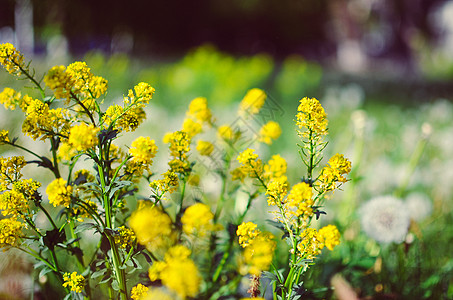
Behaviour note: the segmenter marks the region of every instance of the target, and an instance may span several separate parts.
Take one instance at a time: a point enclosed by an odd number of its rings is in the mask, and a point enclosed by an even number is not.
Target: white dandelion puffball
[[[413,192],[406,197],[406,205],[408,209],[411,218],[415,221],[420,221],[427,217],[431,214],[433,206],[430,199],[426,194]]]
[[[403,201],[393,196],[387,195],[389,196],[381,196],[374,198],[363,205],[359,210],[362,227],[366,234],[378,242],[385,244],[393,242],[398,243],[404,242],[410,223],[410,216],[409,211]]]

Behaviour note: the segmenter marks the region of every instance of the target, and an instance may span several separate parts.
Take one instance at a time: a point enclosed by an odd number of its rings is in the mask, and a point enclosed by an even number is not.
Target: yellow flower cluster
[[[287,180],[286,171],[287,173],[287,163],[285,159],[278,154],[271,156],[271,159],[269,159],[268,163],[264,165],[264,172],[263,176],[268,180],[274,179],[278,179],[279,181],[286,182]]]
[[[3,104],[6,109],[14,110],[21,102],[21,94],[20,92],[16,92],[14,89],[6,87],[0,94],[0,103]]]
[[[184,214],[181,219],[183,226],[183,230],[186,234],[191,235],[195,235],[200,237],[204,237],[209,233],[215,228],[213,223],[212,223],[214,216],[210,209],[210,207],[202,203],[196,203],[185,210]]]
[[[267,97],[266,93],[262,90],[257,88],[253,88],[246,93],[239,106],[239,114],[242,115],[250,114],[253,115],[258,113],[264,104]]]
[[[54,208],[59,205],[62,205],[68,208],[70,206],[71,202],[73,187],[71,186],[67,186],[67,181],[61,178],[57,178],[48,185],[46,189],[46,194],[48,195],[49,203],[53,204]]]
[[[211,155],[211,154],[214,150],[214,145],[211,143],[212,142],[199,140],[196,147],[197,151],[201,154],[199,155],[207,156]]]
[[[172,158],[169,163],[170,169],[172,172],[184,174],[190,172],[190,165],[187,154],[190,150],[191,138],[185,131],[176,131],[172,133],[167,133],[164,138],[164,143],[169,143],[170,155]]]
[[[169,249],[165,255],[164,261],[155,262],[149,269],[149,277],[151,281],[161,280],[163,285],[176,292],[182,299],[186,299],[188,297],[195,297],[199,291],[201,282],[202,279],[194,262],[189,257],[191,253],[189,249],[182,245],[178,245]]]
[[[37,190],[41,185],[40,183],[30,179],[23,180],[15,181],[12,186],[11,190],[4,191],[0,196],[0,210],[2,210],[2,214],[5,216],[9,215],[16,218],[28,214],[29,210],[29,201],[34,197]]]
[[[284,202],[284,199],[287,193],[288,187],[286,180],[282,180],[279,178],[275,178],[277,179],[272,179],[267,186],[266,195],[268,195],[267,202],[269,206],[282,206]]]
[[[165,192],[173,193],[179,185],[179,179],[177,174],[170,170],[167,170],[163,175],[163,179],[154,180],[150,182],[150,187],[155,190],[156,196],[161,197]]]
[[[126,109],[119,105],[113,105],[108,107],[103,117],[104,123],[108,126],[112,126],[112,128],[121,132],[122,131],[131,132],[136,130],[146,117],[146,114],[142,107],[133,107]]]
[[[182,131],[186,132],[188,135],[188,136],[192,138],[201,132],[202,132],[202,125],[199,123],[190,118],[185,118],[182,127]]]
[[[4,219],[0,219],[0,248],[2,248],[16,245],[19,238],[22,232],[22,228],[24,228],[24,224],[14,218],[8,218]]]
[[[97,145],[99,140],[98,137],[99,128],[92,125],[92,124],[88,125],[84,123],[80,123],[82,124],[74,126],[70,129],[69,135],[68,144],[72,146],[75,150],[80,151],[85,151],[92,148]]]
[[[311,134],[312,137],[326,135],[327,133],[327,126],[328,124],[327,115],[324,110],[319,101],[315,98],[309,98],[305,97],[299,101],[300,103],[298,108],[298,112],[296,116],[296,125],[300,128],[299,134],[304,137],[309,138]],[[305,131],[301,131],[304,126],[307,130]]]
[[[240,133],[235,133],[231,127],[227,125],[222,125],[218,127],[217,133],[219,138],[224,140],[228,142],[232,142],[233,141],[237,138],[237,134],[239,134]]]
[[[271,234],[261,234],[253,240],[253,242],[250,246],[245,248],[243,255],[244,256],[244,260],[247,266],[247,273],[259,276],[262,271],[267,271],[272,263],[273,255],[276,245]]]
[[[148,293],[149,289],[149,288],[139,283],[140,284],[138,284],[132,288],[131,293],[131,299],[134,300],[139,300],[143,298]]]
[[[347,182],[347,178],[342,175],[348,174],[351,170],[351,162],[341,154],[336,153],[333,157],[328,160],[328,165],[324,167],[319,178],[320,183],[321,181],[321,188],[322,188],[328,191],[333,190],[337,188],[339,184]]]
[[[253,243],[254,239],[262,232],[258,229],[257,230],[257,225],[252,222],[243,222],[242,224],[238,226],[236,233],[239,239],[239,244],[244,248],[245,248]]]
[[[28,69],[24,62],[24,57],[12,44],[8,43],[3,43],[5,44],[0,44],[0,63],[9,73],[17,76],[21,75],[23,70],[27,71]]]
[[[85,286],[85,279],[83,275],[78,275],[76,271],[71,273],[65,273],[63,276],[64,284],[63,282],[63,287],[69,287],[71,291],[73,291],[77,293],[81,293]]]
[[[132,142],[129,152],[132,156],[134,160],[148,167],[153,163],[152,159],[154,158],[159,148],[155,145],[155,141],[147,137],[140,136]]]
[[[189,109],[186,113],[187,116],[194,118],[201,123],[206,123],[211,124],[212,120],[212,113],[207,104],[207,99],[203,97],[198,97],[194,99],[193,99],[189,105]]]
[[[312,197],[313,193],[312,187],[308,184],[304,182],[301,182],[293,186],[287,197],[285,205],[288,209],[296,209],[293,212],[296,217],[299,218],[307,219],[313,215],[313,211],[312,207],[314,203]]]
[[[117,229],[118,234],[114,236],[115,242],[118,245],[122,248],[127,249],[125,248],[131,247],[136,239],[136,237],[133,230],[128,228],[124,226],[122,226]]]
[[[164,288],[150,288],[148,292],[141,297],[140,300],[157,300],[155,299],[162,300],[174,300],[179,299],[175,297],[176,295],[170,291]]]
[[[254,153],[254,149],[247,148],[247,149],[242,152],[238,155],[237,160],[241,165],[239,168],[241,169],[241,173],[245,175],[247,175],[252,178],[258,178],[262,175],[263,171],[263,164],[261,160],[258,155],[259,154]],[[241,180],[243,179],[242,177]]]
[[[340,234],[336,226],[332,225],[327,225],[318,231],[313,228],[308,228],[303,231],[300,235],[300,241],[297,246],[299,252],[299,256],[308,259],[312,259],[316,257],[316,255],[320,254],[322,249],[325,247],[332,251],[340,242]]]
[[[14,182],[20,180],[22,177],[21,170],[26,164],[25,158],[22,156],[14,156],[5,158],[0,156],[0,191],[6,190],[8,186]]]
[[[279,138],[282,132],[280,126],[277,122],[273,121],[268,122],[262,126],[259,132],[259,141],[271,145],[273,141]]]
[[[4,130],[0,131],[0,145],[10,142],[8,135],[9,135],[9,131],[7,130]]]
[[[135,211],[132,215],[129,221],[129,225],[135,233],[138,242],[146,247],[149,251],[153,251],[165,245],[167,239],[172,233],[172,222],[169,216],[156,207],[146,206]]]

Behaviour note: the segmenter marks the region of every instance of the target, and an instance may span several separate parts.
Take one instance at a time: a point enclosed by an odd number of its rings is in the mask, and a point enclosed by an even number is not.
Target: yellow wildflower
[[[142,297],[146,296],[149,290],[149,288],[139,283],[140,284],[138,284],[132,288],[131,293],[131,299],[134,300],[138,300],[143,299]]]
[[[8,43],[3,43],[5,44],[0,44],[0,64],[11,74],[18,76],[22,74],[22,70],[28,71],[27,67],[24,63],[24,57],[12,44]]]
[[[165,239],[171,235],[172,231],[172,222],[169,216],[156,207],[146,206],[135,211],[132,215],[129,221],[130,228],[134,231],[138,242],[146,247],[151,251],[157,249],[165,244]]]
[[[143,82],[141,82],[134,86],[134,90],[130,89],[128,93],[128,97],[124,99],[124,103],[127,105],[131,104],[136,105],[139,107],[143,107],[144,105],[149,103],[149,102],[152,98],[155,91],[155,89],[149,85],[150,84]]]
[[[49,184],[47,188],[46,187],[46,192],[48,196],[49,202],[50,203],[55,207],[58,205],[62,205],[68,208],[71,202],[71,198],[73,189],[72,186],[66,186],[67,182],[63,179],[61,178],[57,178]]]
[[[285,196],[286,196],[288,188],[286,181],[286,180],[282,181],[281,178],[275,178],[270,181],[267,187],[266,194],[267,195],[268,195],[267,201],[269,206],[282,204]]]
[[[239,110],[239,114],[243,115],[246,113],[252,114],[257,114],[261,108],[264,104],[267,96],[263,90],[257,88],[253,88],[247,92],[240,104]]]
[[[319,178],[320,183],[321,181],[321,188],[325,189],[328,191],[336,189],[338,187],[337,183],[344,183],[348,180],[343,176],[351,171],[351,162],[341,154],[336,153],[333,157],[328,160],[328,165],[324,167]]]
[[[127,247],[131,247],[136,238],[136,237],[133,230],[128,228],[124,226],[122,226],[117,229],[118,235],[117,233],[114,237],[116,245],[117,244],[122,248],[126,249]]]
[[[238,162],[241,163],[241,168],[243,169],[244,173],[248,174],[248,176],[252,178],[256,178],[260,177],[263,171],[263,165],[261,160],[258,155],[254,153],[254,149],[247,148],[247,149],[240,153],[237,158]]]
[[[4,216],[10,215],[14,217],[19,217],[27,214],[29,210],[29,201],[33,197],[35,197],[36,190],[40,187],[40,183],[30,179],[15,181],[12,189],[4,192],[0,196],[0,208]]]
[[[186,118],[183,123],[182,130],[183,131],[185,132],[192,138],[196,135],[200,133],[202,130],[202,126],[201,124],[196,122],[189,118]]]
[[[66,68],[61,65],[59,66],[55,66],[51,68],[45,76],[44,79],[45,84],[51,89],[52,89],[56,98],[62,99],[66,99],[66,102],[69,102],[71,95],[71,90],[73,82],[71,76],[66,72]]]
[[[14,89],[6,87],[0,94],[0,103],[4,105],[6,109],[10,109],[13,110],[17,107],[16,106],[20,104],[21,93],[20,92],[16,92]]]
[[[112,125],[113,128],[120,131],[135,131],[142,122],[146,118],[146,114],[142,107],[134,107],[126,110],[122,107],[118,105],[113,105],[108,107],[103,117],[105,124],[109,126]]]
[[[10,142],[8,135],[9,135],[9,131],[7,130],[2,130],[0,133],[0,145],[4,144],[5,143]]]
[[[16,245],[20,236],[22,232],[22,228],[24,228],[24,224],[14,218],[9,218],[5,219],[1,219],[0,222],[0,248],[2,248]]]
[[[276,178],[282,178],[283,176],[283,181],[286,181],[287,163],[285,159],[278,154],[272,156],[268,163],[264,165],[264,177],[268,179],[268,180]]]
[[[239,238],[239,244],[244,248],[245,248],[253,243],[253,241],[261,232],[258,228],[257,230],[257,225],[252,222],[246,222],[248,223],[243,222],[242,224],[238,226],[236,233]]]
[[[26,164],[25,158],[22,156],[13,156],[5,158],[0,156],[0,184],[3,191],[9,185],[18,180],[22,178],[21,170]]]
[[[298,108],[298,112],[296,116],[296,124],[301,130],[304,126],[308,131],[299,131],[299,134],[307,138],[311,135],[321,136],[327,134],[327,126],[328,124],[327,115],[324,110],[319,101],[315,98],[309,98],[305,97],[300,100],[300,104]]]
[[[155,180],[150,182],[150,187],[157,191],[158,190],[159,190],[163,193],[167,192],[171,193],[175,191],[179,184],[179,179],[176,173],[170,170],[169,170],[162,174],[164,177],[163,179]]]
[[[97,135],[100,129],[96,127],[91,124],[87,126],[84,122],[79,125],[74,126],[70,130],[68,143],[72,146],[78,151],[84,151],[88,149],[92,148],[97,145],[99,140]]]
[[[194,99],[193,99],[189,105],[189,109],[186,113],[186,115],[194,118],[200,122],[202,123],[206,122],[210,124],[211,122],[212,114],[210,109],[208,108],[207,103],[207,99],[203,97],[198,97]]]
[[[319,230],[319,236],[320,240],[323,244],[325,246],[330,250],[332,250],[335,246],[340,244],[340,233],[335,225],[327,225]]]
[[[286,200],[286,204],[288,208],[294,208],[297,210],[294,212],[297,217],[302,217],[306,219],[312,215],[313,211],[312,207],[314,203],[312,198],[313,194],[312,187],[308,184],[304,182],[301,182],[293,186]]]
[[[186,299],[188,297],[195,297],[199,291],[201,282],[202,279],[194,262],[189,258],[190,250],[184,246],[178,245],[169,249],[164,258],[164,261],[155,263],[149,268],[149,276],[152,281],[159,279],[161,280],[163,285],[176,292],[182,299]]]
[[[269,121],[269,122],[262,126],[259,133],[259,141],[271,145],[273,140],[275,140],[281,135],[282,131],[279,124],[277,122],[273,121]]]
[[[214,145],[210,142],[209,141],[205,141],[199,140],[196,147],[197,151],[201,154],[200,155],[208,156],[212,153],[214,149]]]
[[[300,235],[301,239],[297,246],[297,248],[299,251],[298,255],[305,259],[312,259],[316,257],[320,253],[323,246],[323,242],[321,241],[320,236],[316,229],[312,228],[306,228]]]
[[[140,136],[132,142],[129,152],[133,157],[133,159],[143,164],[151,165],[153,161],[152,160],[155,156],[159,148],[155,145],[155,141],[147,137]]]
[[[183,231],[189,235],[194,234],[201,237],[205,236],[215,228],[212,222],[214,216],[210,209],[210,207],[204,204],[200,203],[196,203],[186,209],[182,218],[181,219],[183,226]]]
[[[179,298],[174,297],[172,293],[171,295],[170,293],[171,292],[163,288],[151,288],[147,293],[140,298],[138,299],[143,300],[154,300],[158,299],[159,300],[176,300]]]
[[[227,141],[232,141],[235,137],[234,131],[233,130],[230,126],[226,125],[223,125],[219,127],[217,131],[219,137]]]
[[[273,234],[262,234],[256,237],[250,247],[248,247],[244,250],[243,257],[244,255],[244,260],[247,266],[247,273],[252,274],[256,276],[260,275],[262,271],[267,271],[272,263],[273,255],[276,245],[275,241],[273,241]]]
[[[63,287],[69,287],[71,291],[73,291],[77,293],[81,293],[85,286],[85,280],[84,276],[80,275],[77,275],[77,272],[72,272],[71,274],[66,272],[63,276],[64,284],[63,282]]]

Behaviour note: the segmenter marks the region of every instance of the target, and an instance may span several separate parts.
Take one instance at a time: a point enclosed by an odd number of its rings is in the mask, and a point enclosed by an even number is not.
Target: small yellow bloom
[[[212,222],[214,216],[210,209],[210,207],[204,204],[200,203],[196,203],[186,209],[182,218],[181,219],[183,226],[183,231],[189,235],[194,234],[201,237],[205,236],[215,228]]]
[[[72,186],[66,186],[67,182],[63,179],[61,178],[57,178],[49,184],[47,188],[46,187],[46,192],[48,196],[49,202],[50,203],[55,207],[59,205],[62,205],[68,208],[71,202],[71,199],[73,188]]]
[[[286,200],[287,201],[286,205],[290,208],[295,208],[296,210],[295,212],[296,216],[306,219],[313,214],[313,209],[312,207],[314,203],[312,198],[313,194],[312,187],[308,184],[304,182],[301,182],[293,186]]]
[[[238,226],[236,233],[239,238],[239,244],[244,248],[245,248],[253,243],[253,241],[261,232],[258,228],[257,230],[257,225],[252,222],[243,222],[242,224]]]
[[[214,149],[214,145],[210,142],[209,141],[205,141],[199,140],[196,147],[197,151],[201,154],[199,155],[210,156]]]
[[[133,159],[143,164],[151,165],[153,161],[152,160],[155,156],[159,148],[155,145],[155,141],[150,139],[149,137],[144,137],[140,136],[132,142],[129,152],[133,157]]]
[[[81,275],[77,275],[77,271],[72,273],[65,273],[63,276],[64,284],[63,282],[63,287],[70,287],[70,290],[75,292],[77,293],[81,293],[85,286],[85,278]]]
[[[260,110],[261,108],[264,104],[267,96],[263,90],[257,88],[253,88],[247,92],[240,104],[239,110],[239,114],[243,115],[246,113],[252,114],[257,114]]]
[[[192,138],[196,135],[200,133],[202,130],[202,126],[201,124],[196,122],[189,118],[186,118],[183,123],[182,130],[183,131],[184,131]]]
[[[333,250],[335,246],[340,244],[340,233],[335,225],[327,225],[319,230],[319,236],[321,241],[329,250]]]
[[[305,127],[307,130],[303,132],[299,130],[299,134],[307,138],[311,135],[321,136],[327,134],[327,126],[328,124],[327,115],[324,110],[319,101],[315,98],[309,98],[305,97],[300,100],[300,104],[298,108],[298,112],[296,116],[296,125],[301,129]]]
[[[18,76],[22,74],[21,68],[28,71],[27,65],[24,62],[24,57],[12,44],[8,43],[3,43],[5,44],[0,44],[0,64],[11,74]]]
[[[6,142],[10,142],[9,137],[8,139],[9,131],[7,130],[2,130],[0,133],[0,145],[6,143]]]
[[[324,167],[319,178],[320,183],[321,181],[321,187],[327,190],[327,191],[334,190],[338,187],[339,184],[347,182],[347,180],[344,175],[348,174],[351,170],[351,162],[341,154],[336,153],[333,157],[328,160],[328,165]]]
[[[281,136],[282,131],[279,124],[277,122],[273,121],[269,121],[269,122],[262,126],[259,133],[259,141],[271,145],[273,140],[275,140]]]
[[[247,273],[259,276],[262,271],[267,271],[272,263],[273,255],[276,245],[272,234],[262,234],[256,237],[250,247],[248,247],[245,249],[243,254],[245,262],[247,266]]]
[[[211,111],[208,107],[207,104],[207,99],[203,97],[198,97],[194,99],[193,99],[189,105],[189,109],[186,114],[188,116],[192,117],[201,122],[206,122],[210,124],[211,122],[212,115]]]
[[[300,235],[301,239],[297,246],[299,252],[299,256],[305,259],[312,259],[316,257],[320,253],[323,246],[323,243],[317,230],[313,228],[306,228]]]
[[[235,137],[234,131],[233,130],[230,126],[226,125],[223,125],[218,128],[218,136],[223,139],[227,141],[232,141]]]
[[[99,131],[99,128],[95,127],[91,124],[87,126],[84,122],[79,125],[74,126],[70,129],[68,143],[78,151],[84,151],[88,149],[92,148],[97,145],[99,140],[97,135]]]
[[[139,283],[140,284],[138,284],[132,288],[131,293],[131,299],[134,300],[139,300],[147,294],[149,290],[149,288]]]
[[[20,92],[16,92],[14,89],[6,87],[0,94],[0,103],[4,105],[6,109],[9,109],[14,110],[20,103],[21,94]]]
[[[9,218],[5,219],[1,219],[0,222],[0,248],[2,248],[16,245],[19,238],[22,232],[22,228],[25,228],[24,224],[14,218]]]

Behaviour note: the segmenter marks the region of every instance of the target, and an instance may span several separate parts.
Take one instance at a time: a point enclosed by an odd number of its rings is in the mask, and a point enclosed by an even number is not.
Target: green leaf
[[[99,277],[105,275],[105,274],[107,270],[106,269],[102,269],[98,271],[97,271],[93,273],[92,272],[91,278],[94,279]]]
[[[97,228],[99,232],[99,230],[98,225],[93,223],[82,223],[77,226],[74,231],[75,233],[76,234],[90,229]]]
[[[51,269],[47,266],[43,268],[40,272],[38,276],[38,278],[40,278],[47,274],[48,273],[52,272],[53,270]]]
[[[111,285],[111,286],[115,291],[119,291],[119,286],[117,281],[115,280],[114,280]]]

